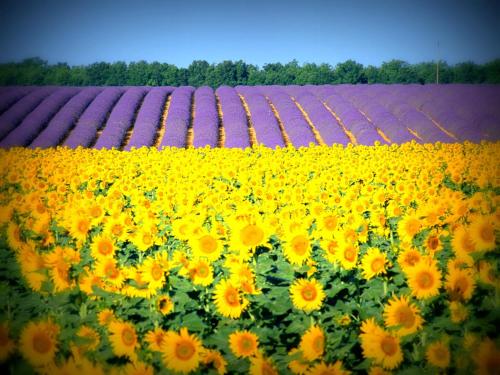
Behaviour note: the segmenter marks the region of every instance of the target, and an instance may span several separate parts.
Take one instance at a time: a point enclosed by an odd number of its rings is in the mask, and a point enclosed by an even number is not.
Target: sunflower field
[[[0,358],[2,368],[13,374],[164,374],[187,373],[210,374],[388,374],[461,373],[498,374],[500,366],[500,306],[499,244],[500,142],[412,143],[344,146],[213,148],[133,147],[129,153],[113,149],[65,148],[32,149],[15,147],[0,150]]]

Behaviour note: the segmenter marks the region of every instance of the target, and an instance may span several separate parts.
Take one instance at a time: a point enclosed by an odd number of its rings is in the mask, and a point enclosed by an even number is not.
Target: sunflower
[[[241,296],[240,290],[229,280],[221,280],[215,287],[214,294],[214,298],[217,309],[222,316],[226,317],[233,318],[238,318],[241,314],[248,304],[248,300]]]
[[[250,331],[236,331],[229,336],[229,345],[231,350],[236,357],[249,357],[253,356],[257,353],[258,345],[258,336]]]
[[[495,240],[496,242],[495,229],[494,222],[494,218],[487,216],[475,215],[472,217],[472,221],[470,225],[470,235],[471,239],[475,246],[478,251],[487,251],[495,249]]]
[[[300,349],[304,358],[309,361],[313,361],[317,359],[322,357],[324,352],[325,346],[325,336],[323,331],[319,327],[314,325],[305,332],[301,338],[299,349]]]
[[[477,250],[476,243],[472,237],[470,230],[468,227],[461,225],[456,228],[453,231],[452,239],[451,244],[453,249],[457,256],[465,255],[469,255]]]
[[[424,243],[424,246],[428,252],[428,253],[433,254],[434,254],[442,250],[443,246],[443,245],[440,239],[440,235],[437,231],[433,231],[428,234],[428,235]]]
[[[282,245],[285,258],[292,264],[297,265],[301,265],[309,259],[311,254],[311,242],[308,235],[306,231],[297,231],[288,234],[284,237],[285,243]]]
[[[190,263],[188,272],[190,277],[195,285],[208,286],[213,282],[213,270],[211,264],[204,259],[201,258]]]
[[[316,220],[317,228],[319,230],[321,238],[322,237],[330,237],[335,232],[337,228],[338,220],[337,216],[331,213],[324,215]]]
[[[398,255],[397,261],[402,270],[406,273],[410,269],[414,267],[420,262],[422,258],[422,255],[417,249],[409,247],[404,250]]]
[[[372,318],[362,322],[360,338],[364,357],[372,359],[375,363],[387,369],[396,369],[403,360],[403,355],[401,350],[399,338],[386,331],[377,325]]]
[[[152,257],[147,257],[145,261],[141,264],[140,269],[142,276],[143,280],[149,284],[148,289],[152,290],[156,290],[162,288],[165,282],[165,274],[167,270],[160,262]]]
[[[230,281],[234,283],[234,285],[241,289],[244,293],[251,294],[259,294],[260,292],[255,285],[255,277],[253,272],[249,265],[245,263],[239,263],[228,265],[230,272]]]
[[[384,309],[384,319],[386,327],[396,327],[398,336],[403,336],[414,333],[422,327],[423,321],[418,307],[411,303],[406,296],[396,297],[398,296],[393,296]]]
[[[74,215],[71,222],[69,231],[71,236],[76,239],[79,244],[83,243],[86,239],[89,232],[91,228],[91,220],[83,216],[78,215]]]
[[[426,352],[426,358],[429,363],[437,367],[441,368],[445,368],[449,366],[450,360],[450,352],[448,346],[445,342],[441,340],[432,343],[427,347]]]
[[[345,240],[339,240],[339,250],[337,253],[337,259],[338,261],[344,269],[348,270],[352,269],[356,266],[358,258],[359,249],[357,243]]]
[[[113,239],[105,235],[98,235],[93,238],[91,246],[91,255],[96,259],[109,258],[113,258],[116,251],[116,247]]]
[[[256,356],[250,358],[251,362],[249,372],[250,375],[279,375],[278,371],[270,360],[262,355],[259,351]]]
[[[157,307],[160,312],[164,315],[168,315],[169,314],[173,311],[174,305],[172,299],[167,295],[160,295],[157,301]]]
[[[322,285],[318,281],[314,279],[309,280],[305,279],[298,279],[291,285],[290,290],[291,298],[293,303],[296,308],[303,310],[307,312],[320,309],[322,305],[322,302],[325,296]]]
[[[153,367],[141,362],[135,362],[131,363],[128,363],[123,369],[123,374],[126,375],[153,375],[154,373],[154,369]]]
[[[202,354],[201,362],[208,366],[212,366],[216,370],[219,375],[222,375],[226,373],[227,362],[226,361],[219,351],[207,349]]]
[[[451,301],[449,304],[449,307],[451,319],[452,322],[457,324],[462,322],[467,318],[468,314],[468,310],[466,306],[459,302],[455,301]]]
[[[424,299],[438,295],[441,284],[441,274],[435,262],[422,261],[407,271],[408,281],[412,294],[419,299]]]
[[[249,217],[239,220],[230,217],[227,222],[230,229],[230,235],[231,247],[235,249],[241,249],[244,251],[253,250],[258,246],[266,244],[268,239],[268,232],[267,227],[263,221],[258,217]]]
[[[22,234],[21,228],[19,225],[12,221],[11,220],[8,224],[7,231],[7,239],[8,243],[12,249],[17,250],[19,250],[25,243],[22,237],[21,232]]]
[[[446,282],[445,285],[448,292],[452,301],[459,301],[457,300],[465,301],[469,300],[472,296],[475,286],[475,280],[472,272],[468,269],[450,268],[449,273],[446,278]]]
[[[132,242],[137,248],[138,250],[142,251],[146,251],[151,247],[157,244],[159,240],[154,232],[145,228],[142,228],[137,231],[131,236],[129,238]]]
[[[345,370],[342,368],[343,364],[340,360],[338,360],[333,364],[328,364],[324,362],[322,362],[318,363],[310,369],[307,373],[309,375],[346,375],[350,374],[350,372]]]
[[[203,348],[200,340],[195,335],[189,334],[186,327],[180,329],[179,334],[172,332],[167,332],[166,336],[161,346],[162,352],[163,362],[168,369],[179,372],[187,373],[198,368],[200,361]]]
[[[0,324],[0,363],[5,362],[6,360],[12,353],[15,349],[15,344],[13,340],[9,337],[9,328],[7,322],[3,322],[5,323]]]
[[[189,243],[191,247],[195,258],[204,258],[211,262],[215,261],[221,257],[223,250],[223,245],[215,233],[203,231],[197,235],[190,238]]]
[[[333,264],[337,261],[337,253],[339,250],[339,243],[336,239],[332,238],[333,239],[325,239],[321,240],[321,248],[324,250],[326,258],[327,261]]]
[[[104,259],[96,262],[96,272],[98,275],[102,275],[103,279],[110,284],[114,286],[119,288],[124,284],[125,276],[123,272],[117,264],[116,264],[114,259]]]
[[[291,371],[292,373],[300,375],[303,375],[307,373],[309,369],[309,365],[308,361],[303,358],[302,353],[298,348],[294,348],[288,353],[293,359],[289,361],[288,367]]]
[[[103,309],[97,314],[98,322],[101,326],[109,326],[110,323],[116,320],[113,310],[109,309]]]
[[[385,267],[386,262],[386,258],[385,254],[381,253],[378,248],[369,248],[366,254],[363,258],[361,262],[362,267],[363,271],[363,276],[368,280],[378,275],[382,274],[386,272]]]
[[[410,214],[404,217],[399,221],[398,226],[398,234],[401,241],[407,242],[411,243],[415,235],[420,231],[422,227],[422,223],[420,219],[415,215]]]
[[[484,260],[480,260],[478,265],[479,267],[479,281],[482,283],[493,286],[500,287],[498,278],[496,274],[495,268],[492,263],[488,262]]]
[[[77,345],[85,351],[92,351],[96,349],[99,345],[100,341],[100,337],[98,332],[94,329],[88,326],[84,325],[79,328],[76,334],[77,337],[81,339],[84,343]]]
[[[158,327],[151,331],[147,332],[144,338],[144,340],[148,345],[149,349],[152,351],[156,351],[160,352],[164,341],[166,337],[167,332],[162,329]]]
[[[45,255],[44,260],[47,268],[49,272],[50,277],[53,283],[55,292],[61,292],[70,288],[71,288],[72,284],[69,273],[70,269],[70,264],[65,260],[64,255],[60,248],[59,248],[54,251]]]
[[[498,374],[498,370],[500,367],[500,349],[493,340],[489,338],[485,338],[477,347],[472,356],[473,359],[476,365],[476,374],[484,375],[491,374]]]
[[[118,356],[127,356],[133,360],[137,359],[135,351],[139,346],[138,339],[134,325],[132,323],[115,320],[109,323],[108,329],[110,334],[109,339],[114,353]]]
[[[55,324],[49,321],[45,322],[29,322],[24,328],[20,336],[19,349],[22,355],[34,366],[40,366],[52,363],[58,346],[57,337],[59,333],[59,327]]]

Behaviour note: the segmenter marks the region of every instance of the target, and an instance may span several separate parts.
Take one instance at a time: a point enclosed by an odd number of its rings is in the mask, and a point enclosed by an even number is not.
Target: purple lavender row
[[[364,90],[359,90],[354,85],[353,87],[342,91],[341,94],[355,106],[378,128],[393,142],[399,144],[412,141],[413,140],[417,140],[397,118],[385,108],[364,93]]]
[[[0,93],[0,114],[2,113],[21,99],[28,94],[33,91],[33,87],[4,87]]]
[[[449,136],[437,127],[426,115],[407,103],[406,99],[401,98],[405,94],[398,95],[400,90],[394,89],[394,91],[380,91],[375,97],[375,99],[387,108],[408,128],[416,132],[423,141],[430,143],[439,141],[440,142],[447,143],[454,142],[454,139]]]
[[[186,143],[187,135],[191,117],[191,102],[194,88],[190,86],[184,86],[175,89],[172,95],[169,110],[166,121],[165,132],[160,144],[160,148],[168,146],[173,147],[185,147]]]
[[[353,134],[359,144],[366,145],[372,145],[376,140],[383,144],[388,144],[377,132],[375,128],[350,102],[345,99],[334,89],[327,89],[325,93],[326,94],[325,103],[334,111],[344,124],[347,130]]]
[[[0,147],[6,147],[26,146],[30,144],[44,128],[60,109],[65,104],[80,91],[76,88],[62,88],[57,90],[41,102],[32,112],[27,115],[25,119],[0,142]]]
[[[32,111],[46,98],[57,89],[54,87],[41,87],[43,88],[36,89],[17,102],[0,116],[0,139],[3,139],[10,132]]]
[[[224,147],[231,148],[245,148],[251,146],[246,115],[244,108],[238,95],[235,89],[227,86],[221,86],[216,91],[216,95],[218,96],[222,111],[222,118],[225,134],[225,142]]]
[[[174,87],[158,87],[156,88],[152,88],[145,97],[141,107],[137,115],[132,134],[128,143],[124,149],[129,151],[133,147],[138,148],[144,146],[152,146],[155,138],[156,132],[159,126],[163,126],[160,122],[167,96],[173,91]]]
[[[89,147],[95,138],[97,132],[103,125],[106,120],[107,115],[124,92],[124,89],[115,87],[105,89],[97,96],[83,113],[79,119],[76,125],[62,145],[72,148],[75,148],[79,146],[85,147]]]
[[[119,100],[113,109],[103,129],[102,133],[96,142],[94,147],[97,149],[104,149],[119,148],[121,145],[128,129],[133,126],[133,124],[136,114],[137,109],[140,107],[144,98],[147,93],[147,89],[140,87],[135,87],[127,90]]]
[[[241,86],[237,86],[236,91],[243,96],[248,106],[250,112],[252,124],[256,134],[256,138],[258,143],[271,148],[279,146],[284,148],[285,144],[279,125],[267,100],[255,87]]]
[[[314,134],[309,125],[300,111],[289,95],[278,86],[262,86],[261,91],[266,94],[275,107],[283,124],[283,126],[293,146],[297,148],[302,146],[306,147],[311,143],[317,144]]]
[[[194,94],[195,109],[193,123],[193,147],[203,147],[207,145],[211,147],[216,147],[218,142],[218,115],[215,95],[212,88],[205,86],[197,89]]]
[[[84,88],[75,96],[68,101],[54,117],[47,126],[33,141],[30,145],[31,148],[41,147],[42,148],[54,147],[60,144],[64,138],[75,124],[78,118],[95,98],[102,90],[101,88],[91,87],[89,88]]]
[[[326,108],[318,98],[304,89],[296,90],[295,99],[303,108],[319,133],[325,144],[329,145],[338,144],[347,145],[350,141],[334,117]]]

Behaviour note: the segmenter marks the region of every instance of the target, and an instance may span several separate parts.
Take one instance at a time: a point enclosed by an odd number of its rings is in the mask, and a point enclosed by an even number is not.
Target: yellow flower
[[[383,315],[384,315],[385,325],[388,327],[395,327],[398,335],[403,336],[414,333],[422,327],[423,321],[418,308],[410,302],[406,296],[398,297],[394,295],[385,307]]]
[[[494,218],[487,216],[475,215],[472,217],[472,221],[470,225],[470,237],[475,246],[478,251],[486,251],[495,249],[496,236],[495,235],[495,229],[494,222]]]
[[[158,310],[164,315],[166,315],[170,314],[173,310],[174,306],[173,302],[169,296],[167,295],[163,295],[158,297],[157,304]]]
[[[454,229],[451,243],[452,247],[452,250],[454,250],[457,256],[465,255],[469,255],[477,250],[475,243],[471,235],[469,228],[465,226],[461,225]]]
[[[250,375],[277,375],[279,374],[277,370],[271,361],[263,356],[259,351],[256,356],[250,358],[251,362],[249,372]]]
[[[469,300],[472,296],[474,290],[475,284],[474,278],[472,273],[470,270],[466,269],[451,268],[447,276],[445,285],[448,292],[452,301],[456,301],[458,300],[465,301]]]
[[[497,374],[500,367],[500,350],[496,344],[493,340],[489,338],[485,338],[479,345],[475,350],[472,356],[474,361],[476,365],[476,374],[485,375],[493,374]]]
[[[299,348],[301,351],[304,358],[309,361],[313,361],[323,356],[325,345],[325,336],[322,330],[317,326],[312,326],[302,336]]]
[[[219,351],[214,350],[210,350],[206,349],[202,354],[202,360],[201,358],[202,363],[206,365],[211,366],[216,370],[219,375],[222,375],[226,373],[227,362],[226,361]]]
[[[291,298],[293,303],[296,308],[309,312],[313,310],[317,310],[321,308],[323,299],[325,298],[325,294],[323,290],[322,286],[317,280],[313,279],[309,280],[305,279],[298,279],[291,285],[290,290]]]
[[[231,283],[231,281],[226,280],[222,280],[215,286],[214,291],[214,297],[216,306],[219,313],[225,317],[233,318],[238,318],[241,314],[248,304],[248,300],[241,296],[240,290]]]
[[[57,337],[59,333],[59,327],[55,324],[49,321],[45,322],[29,322],[24,328],[20,337],[20,351],[25,358],[34,366],[40,366],[52,363],[58,346]]]
[[[236,357],[249,357],[253,356],[257,353],[258,345],[258,336],[250,331],[238,331],[233,333],[229,337],[229,345],[231,350]]]
[[[300,231],[298,230],[291,233],[286,234],[284,238],[285,242],[282,244],[284,255],[291,264],[300,265],[306,262],[309,258],[311,254],[311,242],[308,235],[306,231]]]
[[[167,332],[166,336],[163,341],[161,348],[162,350],[163,362],[168,369],[179,372],[186,373],[190,372],[198,368],[200,361],[203,348],[199,339],[195,335],[189,334],[187,328],[181,328],[179,334],[172,332]]]
[[[428,345],[426,352],[426,357],[428,362],[437,367],[441,368],[445,368],[449,366],[450,360],[450,352],[447,344],[442,341],[437,341]]]
[[[153,375],[154,373],[154,369],[153,367],[141,362],[132,362],[134,363],[129,363],[124,367],[123,371],[124,375]]]
[[[165,273],[169,270],[160,262],[152,257],[147,257],[140,267],[142,277],[145,282],[149,283],[148,289],[152,290],[156,290],[162,288],[165,282]]]
[[[441,274],[434,262],[422,261],[411,269],[407,271],[408,279],[408,283],[410,287],[412,295],[419,299],[426,299],[438,295],[441,284]]]
[[[208,286],[213,282],[213,270],[211,264],[201,258],[190,263],[188,272],[190,277],[195,285]]]
[[[118,288],[122,286],[125,279],[123,272],[116,264],[114,259],[106,259],[101,260],[97,262],[96,267],[96,272],[98,275],[102,275],[103,279],[110,284]]]
[[[363,321],[361,328],[362,333],[360,335],[362,348],[364,357],[372,359],[374,363],[380,365],[386,369],[394,369],[398,367],[403,360],[403,356],[399,338],[382,329],[374,322],[373,318]]]
[[[293,356],[294,359],[289,362],[288,367],[294,374],[303,375],[307,373],[309,369],[309,365],[307,360],[304,359],[301,352],[298,348],[294,348],[289,352],[289,356]]]
[[[411,243],[414,237],[422,228],[422,223],[420,219],[415,215],[409,214],[399,221],[398,226],[398,234],[401,240],[407,242]]]
[[[197,235],[192,237],[189,242],[193,252],[193,256],[197,258],[204,258],[211,262],[218,260],[221,256],[223,251],[223,244],[214,233],[203,231]]]
[[[137,334],[136,333],[135,328],[132,323],[119,321],[116,320],[109,323],[108,329],[110,333],[109,339],[114,353],[119,356],[127,356],[133,360],[137,359],[135,351],[139,347]]]
[[[350,373],[351,372],[345,370],[342,368],[343,364],[340,360],[338,360],[333,364],[327,364],[323,362],[318,363],[311,368],[307,373],[309,375],[327,375],[325,374],[332,375],[349,375]]]
[[[13,340],[9,337],[9,328],[7,322],[3,322],[5,323],[0,324],[0,363],[5,362],[15,349],[15,344]]]
[[[84,343],[77,345],[86,351],[90,351],[94,350],[99,346],[100,342],[100,337],[98,332],[94,329],[85,325],[80,327],[76,334],[80,338],[84,340]]]
[[[449,304],[450,313],[452,322],[456,323],[460,323],[464,321],[467,317],[468,316],[468,312],[467,307],[459,302],[455,301],[451,301]]]
[[[89,232],[91,228],[91,220],[85,216],[75,215],[72,219],[71,223],[70,232],[71,236],[76,239],[79,244],[85,241]]]
[[[361,262],[363,270],[363,276],[368,280],[378,275],[382,274],[386,272],[385,268],[386,258],[385,254],[381,253],[378,248],[369,248],[366,254],[363,258]]]
[[[422,256],[418,250],[413,248],[406,248],[405,250],[400,253],[397,259],[398,263],[403,271],[404,272],[406,273],[410,269],[414,267],[421,261],[422,257]]]
[[[355,268],[357,263],[359,251],[358,245],[354,242],[352,242],[343,239],[339,241],[337,256],[338,261],[344,269],[349,270]]]
[[[148,343],[149,349],[153,351],[157,351],[160,352],[162,346],[167,334],[167,332],[162,329],[157,327],[152,331],[147,332],[144,338],[145,342]]]
[[[94,237],[92,241],[91,248],[91,254],[95,259],[108,258],[113,258],[116,251],[115,243],[112,239],[104,235],[99,235]]]

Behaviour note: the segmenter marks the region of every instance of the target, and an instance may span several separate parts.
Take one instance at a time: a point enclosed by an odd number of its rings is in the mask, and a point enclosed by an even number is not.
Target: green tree
[[[342,63],[337,64],[335,68],[335,83],[351,83],[349,84],[366,83],[367,81],[364,72],[363,65],[354,61],[350,59]]]

